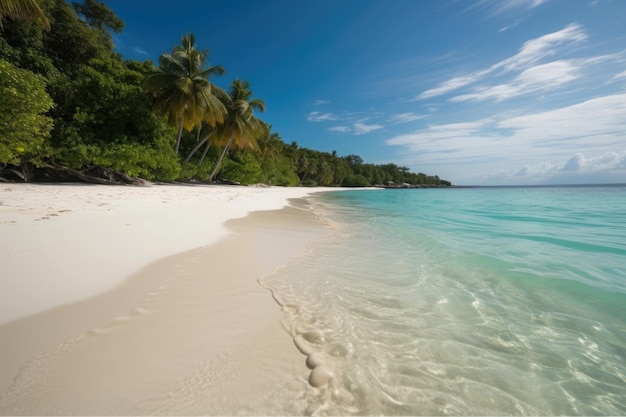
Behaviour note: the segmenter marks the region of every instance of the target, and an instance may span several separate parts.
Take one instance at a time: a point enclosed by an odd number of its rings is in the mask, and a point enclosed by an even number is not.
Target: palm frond
[[[15,19],[33,20],[39,22],[46,30],[50,30],[50,23],[47,17],[40,7],[36,0],[0,0],[0,29],[2,26],[2,19],[5,17],[9,17]]]
[[[169,123],[175,126],[179,125],[181,119],[185,129],[191,130],[202,121],[206,122],[212,126],[224,122],[227,111],[225,104],[229,101],[227,94],[208,80],[211,75],[220,75],[225,72],[222,66],[207,66],[208,50],[197,51],[193,34],[182,36],[181,45],[175,47],[171,53],[161,55],[157,72],[146,77],[143,86],[146,91],[152,92],[155,96],[155,110],[167,114]]]

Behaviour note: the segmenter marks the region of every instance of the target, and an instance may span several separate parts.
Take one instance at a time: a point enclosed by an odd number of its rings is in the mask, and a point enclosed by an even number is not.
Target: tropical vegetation
[[[224,90],[212,80],[226,72],[221,65],[210,66],[208,50],[198,48],[193,34],[183,36],[180,45],[161,55],[157,66],[151,61],[126,60],[113,50],[112,32],[121,32],[124,24],[105,3],[95,0],[69,4],[66,0],[0,0],[0,174],[0,180],[43,181],[76,180],[106,183],[133,182],[135,178],[160,181],[189,181],[194,182],[225,181],[244,184],[351,186],[364,186],[389,183],[446,186],[449,182],[393,164],[378,165],[365,163],[358,155],[339,156],[335,151],[329,153],[302,147],[292,140],[289,144],[259,116],[265,109],[264,101],[254,97],[250,82],[236,79]]]
[[[46,16],[39,6],[36,0],[0,0],[0,29],[2,24],[2,19],[5,17],[30,20],[39,22],[44,28],[48,29],[50,28],[50,24]]]

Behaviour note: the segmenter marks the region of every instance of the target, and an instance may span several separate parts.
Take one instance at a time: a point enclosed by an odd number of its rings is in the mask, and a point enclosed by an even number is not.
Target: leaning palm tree
[[[206,144],[205,149],[199,162],[198,165],[200,165],[204,159],[211,145],[210,139],[216,129],[205,122],[201,122],[198,128],[197,136],[196,145],[187,155],[184,160],[185,163],[189,162],[193,156],[202,146]]]
[[[270,158],[275,159],[279,155],[280,155],[285,145],[281,138],[279,134],[275,132],[271,132],[272,126],[268,124],[265,132],[262,136],[258,138],[258,142],[262,158]]]
[[[259,119],[254,116],[255,109],[261,112],[265,112],[265,105],[263,101],[259,99],[251,99],[252,93],[249,82],[236,79],[231,83],[230,97],[231,101],[228,105],[228,115],[223,124],[217,125],[211,136],[215,142],[223,147],[221,154],[208,180],[212,181],[219,170],[224,157],[231,148],[240,149],[258,149],[257,139],[266,133],[267,125]]]
[[[0,0],[0,30],[2,27],[2,19],[6,17],[16,19],[31,20],[40,22],[45,29],[50,29],[50,23],[36,0]]]
[[[183,36],[181,46],[176,47],[171,54],[162,54],[159,59],[159,66],[158,71],[147,76],[143,84],[143,88],[155,96],[155,110],[168,115],[168,123],[179,128],[174,152],[178,153],[183,129],[190,131],[203,121],[213,126],[224,121],[227,111],[224,103],[228,103],[229,97],[223,90],[209,81],[209,77],[213,75],[222,75],[226,71],[220,66],[207,66],[208,50],[197,51],[194,34]]]

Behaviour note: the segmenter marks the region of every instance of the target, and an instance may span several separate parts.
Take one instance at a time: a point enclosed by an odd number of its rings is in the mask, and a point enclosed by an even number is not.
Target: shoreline
[[[0,382],[0,409],[5,414],[103,414],[170,413],[192,413],[206,395],[221,392],[219,404],[209,403],[194,413],[230,414],[247,408],[250,413],[256,412],[251,396],[262,402],[284,383],[308,385],[305,359],[294,347],[289,335],[281,325],[283,314],[271,294],[258,280],[306,249],[308,243],[324,232],[324,227],[314,213],[292,198],[302,198],[328,189],[253,189],[242,194],[240,187],[218,188],[222,200],[214,199],[214,208],[231,208],[225,214],[231,218],[217,227],[212,221],[213,234],[206,237],[210,243],[160,259],[123,278],[108,289],[0,324],[3,376]],[[154,398],[156,391],[165,386],[185,393],[173,396],[178,401],[185,397],[187,402],[176,405],[171,393],[162,392]],[[86,217],[103,219],[110,211],[92,210]],[[22,214],[22,224],[42,214],[32,210]],[[59,221],[65,215],[65,228],[77,213],[59,212]],[[222,374],[222,380],[214,383],[207,381],[207,374]],[[208,270],[230,278],[205,277]],[[108,240],[116,232],[109,230],[100,240]],[[0,223],[3,228],[16,227],[19,223]],[[128,207],[123,205],[112,209],[123,213]],[[44,210],[54,213],[55,205],[47,205]],[[130,361],[127,366],[118,369],[119,362]],[[210,329],[210,335],[203,334],[199,329]],[[149,362],[160,358],[158,367]],[[1,189],[21,187],[10,184]],[[199,388],[196,383],[198,378],[204,381]],[[89,186],[108,190],[112,187]],[[108,387],[103,395],[103,384]],[[266,380],[272,374],[272,383]]]

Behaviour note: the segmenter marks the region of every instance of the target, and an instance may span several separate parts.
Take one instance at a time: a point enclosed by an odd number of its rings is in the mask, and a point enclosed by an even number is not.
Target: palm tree
[[[281,138],[279,134],[275,132],[271,132],[272,125],[267,125],[266,132],[262,136],[258,138],[258,142],[261,154],[263,158],[270,158],[275,159],[279,155],[280,155],[285,145]]]
[[[36,0],[0,0],[0,30],[2,27],[2,19],[6,17],[17,19],[31,20],[40,22],[46,30],[50,30],[50,23]]]
[[[226,119],[223,124],[217,125],[212,137],[215,142],[223,146],[222,152],[208,180],[212,181],[219,170],[224,157],[232,146],[237,149],[258,149],[257,139],[265,134],[267,129],[267,125],[259,119],[254,116],[255,109],[261,112],[265,111],[265,105],[263,101],[259,99],[251,99],[252,93],[249,82],[236,79],[231,83],[231,88],[230,97],[231,101],[228,105],[228,114]]]
[[[196,145],[187,155],[184,160],[185,163],[189,162],[194,154],[206,143],[206,146],[202,156],[198,164],[199,166],[204,159],[209,149],[211,144],[209,139],[214,132],[214,128],[205,122],[201,122],[198,126],[197,138]]]
[[[318,160],[317,165],[317,183],[320,185],[328,185],[332,183],[333,179],[333,170],[329,162],[322,157],[322,158]]]
[[[159,59],[159,70],[145,78],[143,88],[155,95],[155,109],[168,115],[168,121],[170,125],[178,127],[178,135],[174,152],[178,153],[183,128],[189,131],[203,121],[212,126],[223,122],[227,112],[225,105],[229,100],[228,95],[220,88],[210,82],[208,78],[213,75],[221,75],[226,72],[222,66],[207,66],[208,50],[198,51],[195,45],[195,36],[191,34],[182,37],[182,46],[177,46],[171,54],[162,54]]]

